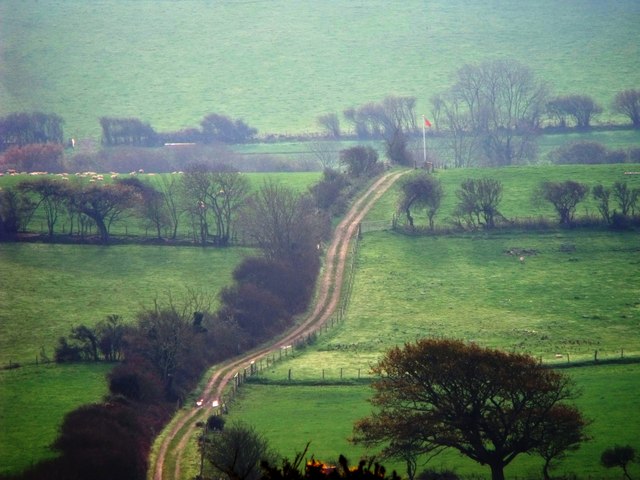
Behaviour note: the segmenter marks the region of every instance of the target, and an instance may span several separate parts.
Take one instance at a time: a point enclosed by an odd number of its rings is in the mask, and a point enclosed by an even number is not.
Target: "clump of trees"
[[[63,132],[63,126],[64,122],[62,118],[55,114],[49,114],[41,112],[26,113],[12,113],[4,117],[0,117],[0,152],[12,147],[21,147],[32,144],[62,144],[64,139]]]
[[[545,181],[541,183],[537,192],[535,195],[551,203],[558,214],[560,224],[566,226],[572,225],[574,219],[577,205],[585,198],[589,191],[589,187],[584,184],[570,180],[562,182]]]
[[[613,101],[613,110],[628,117],[631,121],[633,128],[640,128],[640,89],[628,89],[617,93]]]
[[[383,169],[382,164],[378,161],[379,157],[376,150],[369,146],[355,146],[340,151],[339,160],[340,165],[344,168],[348,176],[355,178],[370,178],[379,174]]]
[[[514,60],[494,60],[464,66],[457,71],[455,84],[447,91],[432,98],[434,117],[437,126],[449,132],[449,141],[454,157],[455,166],[471,166],[473,156],[483,159],[478,163],[485,165],[500,166],[516,164],[532,158],[535,152],[535,138],[538,134],[548,95],[548,88],[543,82],[537,79],[531,69]]]
[[[252,139],[257,133],[256,129],[247,125],[242,119],[233,119],[223,114],[213,113],[204,117],[200,124],[200,129],[192,128],[174,132],[159,133],[151,125],[136,118],[101,117],[100,122],[102,133],[102,144],[109,147],[125,145],[130,146],[152,147],[161,145],[165,143],[200,143],[209,144],[216,143],[233,144],[244,143]]]
[[[554,98],[548,102],[546,106],[548,114],[557,121],[558,125],[562,128],[567,127],[567,118],[571,118],[578,129],[588,129],[591,125],[592,119],[603,111],[602,107],[590,97],[586,95],[572,94],[574,95],[561,96]]]
[[[346,109],[343,113],[345,117],[353,126],[357,137],[361,139],[382,138],[384,142],[387,157],[392,162],[401,165],[410,165],[414,162],[411,155],[407,148],[410,135],[417,131],[415,109],[416,99],[412,97],[389,96],[377,103],[373,102],[357,107]]]
[[[441,183],[435,176],[425,172],[418,171],[407,176],[400,180],[401,195],[398,204],[397,211],[405,214],[408,226],[412,229],[414,228],[414,218],[411,211],[416,212],[424,211],[428,220],[429,229],[433,231],[435,218],[440,206],[444,193]]]
[[[570,142],[550,152],[548,156],[553,163],[562,164],[604,164],[627,163],[635,163],[640,157],[640,149],[636,148],[610,150],[600,143],[589,141],[577,141],[575,142]]]
[[[93,327],[82,324],[72,328],[70,337],[60,337],[54,356],[56,363],[87,361],[118,361],[122,359],[124,354],[126,327],[121,316],[113,314],[108,316]]]
[[[477,179],[471,178],[464,180],[456,194],[459,200],[455,213],[459,225],[465,225],[474,229],[479,228],[491,229],[495,227],[497,219],[504,219],[498,208],[502,198],[503,187],[501,182],[495,179],[488,177]]]
[[[21,172],[32,172],[36,171],[52,173],[58,173],[64,171],[64,151],[62,145],[54,143],[33,143],[20,146],[12,146],[6,150],[0,159],[0,169],[7,170],[13,170]]]
[[[423,339],[389,350],[373,370],[379,377],[373,384],[374,395],[370,402],[378,409],[370,416],[358,421],[354,427],[354,441],[370,446],[381,446],[383,457],[403,459],[413,463],[418,456],[432,457],[445,449],[452,449],[477,462],[490,468],[493,480],[504,480],[504,469],[520,454],[541,455],[544,460],[544,478],[549,478],[550,464],[569,449],[576,448],[586,439],[585,430],[588,422],[572,402],[578,394],[569,377],[541,365],[533,358],[525,355],[500,351],[452,340]]]
[[[597,201],[597,208],[603,219],[606,223],[618,227],[622,227],[635,215],[640,197],[640,188],[630,188],[626,182],[615,182],[612,187],[607,187],[601,184],[597,184],[592,190],[593,199]],[[611,202],[612,197],[617,203],[619,210],[612,209]]]
[[[258,480],[263,478],[261,465],[276,463],[278,456],[271,448],[267,440],[251,426],[240,422],[229,425],[222,425],[222,428],[207,429],[199,441],[201,453],[209,468],[203,468],[199,478],[211,478],[215,475],[237,480]]]

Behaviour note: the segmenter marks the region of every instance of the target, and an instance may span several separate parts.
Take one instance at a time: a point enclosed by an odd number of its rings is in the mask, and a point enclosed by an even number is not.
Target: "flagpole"
[[[426,135],[425,130],[426,124],[425,117],[426,116],[422,115],[422,124],[423,144],[423,158],[425,166],[426,166],[427,161],[426,148]]]

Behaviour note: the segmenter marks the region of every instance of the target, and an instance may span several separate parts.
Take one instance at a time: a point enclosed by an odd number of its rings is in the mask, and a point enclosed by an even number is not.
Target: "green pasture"
[[[106,247],[87,245],[73,245],[30,243],[0,243],[0,264],[3,273],[0,277],[0,365],[34,362],[42,347],[51,358],[58,338],[69,333],[71,326],[83,323],[92,325],[111,314],[119,314],[128,322],[133,321],[138,312],[153,305],[156,299],[161,305],[171,299],[178,304],[185,299],[189,291],[202,293],[212,298],[214,309],[217,302],[216,292],[231,282],[231,273],[242,257],[251,253],[250,249],[234,248],[221,250],[192,247],[117,245]]]
[[[0,432],[8,437],[0,436],[0,464],[9,471],[17,471],[48,456],[47,447],[55,438],[56,430],[65,413],[84,403],[98,400],[106,390],[104,375],[112,365],[82,365],[78,366],[32,365],[37,361],[42,362],[41,350],[52,359],[58,337],[69,334],[70,328],[81,323],[93,325],[109,314],[119,314],[128,322],[134,321],[137,312],[153,306],[154,300],[166,305],[170,300],[179,305],[185,301],[190,291],[212,299],[212,309],[217,303],[217,291],[231,283],[231,273],[239,261],[252,250],[239,248],[219,249],[204,249],[197,247],[168,247],[128,245],[104,247],[97,246],[26,243],[0,244],[0,366],[18,362],[24,366],[14,370],[0,371]],[[47,420],[38,431],[36,422],[46,416]]]
[[[452,74],[462,65],[490,58],[514,58],[528,65],[559,94],[577,93],[590,95],[607,108],[616,91],[638,87],[640,76],[637,60],[640,56],[640,8],[635,0],[586,3],[582,0],[521,2],[447,0],[390,2],[382,0],[367,1],[297,2],[274,0],[267,3],[139,0],[135,2],[112,0],[100,2],[3,0],[0,5],[0,113],[38,110],[60,114],[66,121],[65,136],[79,138],[100,137],[99,116],[138,117],[163,131],[196,126],[207,113],[216,112],[242,118],[262,134],[282,134],[318,131],[316,117],[395,94],[416,96],[418,113],[430,114],[429,98],[452,85]],[[606,110],[600,121],[608,122],[612,115]]]
[[[321,333],[314,345],[297,350],[284,361],[269,366],[261,362],[261,382],[247,384],[230,411],[230,420],[244,420],[256,426],[282,454],[292,457],[312,440],[311,453],[331,461],[341,452],[354,459],[370,453],[347,442],[354,421],[368,414],[370,389],[363,385],[370,377],[370,368],[388,348],[428,336],[460,338],[487,346],[528,353],[540,358],[545,364],[561,367],[592,359],[597,349],[599,360],[640,356],[640,335],[637,328],[640,318],[640,236],[634,232],[556,231],[552,232],[463,235],[440,237],[408,237],[388,232],[365,233],[358,249],[353,290],[344,321]],[[640,434],[638,388],[640,365],[632,364],[579,367],[562,370],[573,377],[583,393],[578,402],[593,423],[589,431],[593,440],[568,457],[556,473],[575,473],[581,478],[619,478],[619,472],[602,470],[598,461],[601,450],[616,443],[635,443]],[[488,474],[487,470],[451,452],[435,458],[430,467],[453,469],[461,474]],[[507,469],[507,476],[539,478],[540,460],[524,456]],[[524,263],[506,251],[512,249],[528,249]],[[389,466],[404,472],[403,464],[388,462]]]
[[[0,474],[16,473],[44,459],[51,458],[54,454],[49,447],[56,437],[63,415],[81,405],[100,401],[107,392],[105,375],[113,366],[109,364],[88,364],[62,365],[48,364],[50,365],[30,366],[17,369],[0,371]]]
[[[291,459],[311,441],[308,455],[327,462],[335,461],[342,453],[354,463],[363,455],[371,456],[376,454],[376,450],[353,445],[348,440],[352,433],[353,422],[371,413],[371,406],[367,401],[374,392],[366,385],[348,382],[312,385],[308,382],[286,384],[267,372],[265,384],[245,384],[237,401],[231,407],[228,422],[241,421],[254,425],[278,452]],[[602,450],[617,443],[637,445],[637,439],[640,435],[640,420],[635,413],[640,407],[637,390],[640,379],[640,364],[626,365],[608,365],[574,368],[563,371],[573,378],[582,393],[577,403],[592,422],[588,431],[592,439],[574,452],[554,470],[554,474],[576,474],[579,478],[620,479],[620,471],[602,469],[598,463]],[[420,468],[448,469],[464,475],[482,475],[484,479],[491,477],[487,467],[483,467],[453,452],[442,454]],[[520,456],[506,471],[507,478],[540,478],[541,463],[536,457]],[[400,461],[381,461],[389,469],[396,469],[402,476],[406,476],[406,466]],[[295,367],[299,359],[284,362]],[[305,361],[303,354],[299,361]]]
[[[321,380],[324,371],[325,378],[335,379],[341,376],[351,379],[362,377],[387,348],[425,336],[457,338],[491,347],[528,353],[540,358],[544,363],[563,364],[572,361],[593,359],[597,349],[599,359],[611,359],[623,356],[640,356],[640,333],[637,328],[640,317],[640,238],[637,233],[616,233],[585,231],[559,231],[533,234],[466,235],[441,237],[408,237],[388,232],[366,233],[359,246],[353,287],[344,324],[326,333],[297,360],[272,367],[269,372],[277,379],[301,379]],[[507,251],[527,250],[523,263]]]

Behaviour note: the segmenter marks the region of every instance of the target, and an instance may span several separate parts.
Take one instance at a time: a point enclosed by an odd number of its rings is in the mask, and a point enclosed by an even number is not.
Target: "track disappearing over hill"
[[[387,172],[375,181],[353,205],[335,230],[325,256],[325,265],[318,282],[316,297],[313,310],[304,319],[275,341],[264,345],[248,353],[218,365],[203,391],[202,396],[204,408],[179,410],[157,441],[152,452],[156,452],[155,461],[150,466],[148,477],[151,480],[181,479],[181,468],[183,453],[190,439],[194,437],[197,422],[206,420],[211,412],[208,407],[214,401],[221,398],[227,385],[241,369],[259,360],[275,350],[294,343],[296,339],[302,338],[318,329],[328,321],[334,313],[340,302],[345,268],[350,244],[357,232],[359,224],[378,199],[408,170]],[[174,464],[174,469],[166,467]]]

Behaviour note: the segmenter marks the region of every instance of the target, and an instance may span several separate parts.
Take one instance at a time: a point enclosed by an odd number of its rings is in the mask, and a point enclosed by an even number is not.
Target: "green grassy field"
[[[640,356],[640,336],[636,328],[640,319],[639,289],[640,239],[636,233],[618,234],[573,231],[544,234],[523,234],[426,238],[408,238],[384,232],[366,233],[359,248],[354,289],[344,323],[322,335],[314,346],[299,350],[292,359],[277,364],[262,373],[268,385],[247,385],[239,401],[231,409],[231,418],[247,421],[263,432],[280,452],[291,457],[310,440],[317,457],[332,459],[341,452],[357,460],[364,450],[350,446],[347,441],[354,420],[368,414],[370,389],[365,386],[309,386],[307,382],[351,382],[368,378],[369,368],[387,348],[427,335],[470,339],[483,345],[530,353],[550,364],[563,365],[569,361],[592,359],[596,348],[600,359],[620,357],[623,347],[625,356]],[[589,431],[594,439],[563,463],[559,471],[574,472],[582,478],[620,478],[617,472],[606,472],[597,465],[600,452],[615,443],[633,443],[640,435],[638,388],[640,368],[637,364],[574,368],[564,371],[574,377],[583,392],[579,404],[594,422]],[[483,468],[453,453],[438,457],[431,466],[452,469],[464,474],[487,473]],[[540,466],[536,458],[522,457],[507,470],[508,475],[537,476]],[[514,246],[537,250],[523,264],[503,251]],[[573,253],[560,252],[560,245],[575,245]],[[286,386],[289,374],[295,385]],[[404,473],[404,466],[390,463]]]
[[[633,0],[602,3],[581,0],[521,2],[446,0],[397,2],[392,5],[383,0],[363,2],[338,1],[314,3],[274,0],[267,3],[139,0],[135,2],[112,0],[97,2],[4,0],[0,5],[0,113],[37,110],[59,113],[66,121],[66,136],[79,138],[100,136],[99,116],[139,117],[160,130],[196,126],[206,113],[216,112],[243,118],[262,133],[292,133],[316,131],[315,118],[322,113],[336,112],[393,94],[417,96],[419,113],[429,114],[429,98],[450,86],[452,73],[464,64],[497,57],[510,57],[524,62],[562,94],[573,93],[589,94],[607,107],[616,91],[638,87],[640,75],[636,59],[640,56],[640,6]]]
[[[574,180],[592,187],[598,184],[610,187],[616,182],[626,183],[631,188],[640,188],[640,175],[625,175],[625,172],[640,172],[640,164],[616,164],[612,165],[589,165],[523,166],[496,168],[479,168],[436,170],[436,176],[441,180],[444,192],[441,206],[435,218],[436,227],[450,225],[453,212],[458,202],[456,195],[462,181],[468,178],[490,177],[500,181],[503,186],[503,198],[499,208],[503,215],[509,219],[546,218],[553,221],[557,216],[550,202],[533,202],[534,194],[541,182]],[[391,221],[395,212],[398,198],[398,189],[394,188],[378,202],[365,219],[365,221]],[[589,194],[577,207],[577,216],[598,215],[596,204]],[[426,215],[416,219],[416,225],[427,225]],[[612,207],[616,203],[612,200]]]
[[[174,302],[181,302],[189,290],[210,295],[217,302],[216,292],[231,282],[231,271],[243,256],[250,253],[249,249],[234,248],[222,250],[193,247],[121,246],[99,247],[95,246],[36,244],[0,244],[0,365],[17,362],[27,366],[14,370],[0,370],[0,473],[15,472],[51,455],[46,448],[53,441],[64,414],[82,404],[99,400],[106,391],[105,374],[112,365],[33,366],[42,348],[51,359],[59,336],[68,335],[72,326],[82,323],[93,325],[109,314],[119,314],[128,322],[133,321],[137,312],[152,306],[155,299],[162,303],[167,302],[170,294]]]
[[[570,230],[535,233],[468,234],[445,237],[405,237],[388,232],[365,233],[359,250],[355,282],[346,322],[320,338],[317,344],[289,362],[277,364],[267,376],[272,382],[286,379],[291,368],[293,380],[321,380],[323,372],[327,379],[349,378],[366,377],[369,367],[386,347],[425,335],[455,336],[497,347],[526,351],[552,362],[591,358],[596,348],[601,358],[640,354],[638,287],[640,283],[640,239],[637,234]],[[244,251],[144,246],[118,246],[104,247],[33,244],[0,244],[0,264],[7,275],[0,276],[0,341],[1,363],[34,361],[42,345],[50,356],[58,336],[67,334],[71,325],[83,322],[96,322],[112,312],[123,315],[129,322],[140,308],[171,291],[181,293],[188,287],[215,291],[229,282],[230,272]],[[500,169],[443,170],[437,173],[449,193],[442,214],[454,206],[454,190],[463,178],[490,174],[505,183],[503,210],[506,216],[552,215],[549,210],[535,210],[527,198],[539,181],[573,179],[591,184],[627,180],[637,187],[640,176],[623,176],[625,169],[638,169],[636,165],[616,166],[519,167]],[[295,402],[312,424],[280,450],[291,456],[309,440],[337,448],[352,424],[348,417],[312,416],[323,404],[358,413],[369,391],[360,386],[340,391],[320,402],[317,409],[302,403],[303,391]],[[65,384],[57,372],[31,368],[0,372],[0,382],[8,396],[0,397],[0,407],[12,426],[28,423],[29,410],[15,407],[30,401],[29,378],[43,376],[43,396]],[[24,467],[39,456],[54,437],[41,436],[34,442],[34,431],[30,427],[21,441],[35,446],[17,460],[11,443],[1,441],[0,455]],[[264,398],[278,398],[280,387],[259,387],[260,407],[233,406],[232,414],[259,409],[246,415],[265,416]],[[389,191],[367,218],[371,220],[391,219],[398,191]],[[615,414],[622,423],[634,400],[624,394],[615,411],[606,400],[600,408]],[[101,375],[86,375],[86,387],[98,399],[105,385]],[[512,247],[536,250],[522,263],[504,252]],[[634,388],[621,374],[611,388],[621,393]],[[68,405],[47,409],[48,415],[59,422]],[[597,415],[597,399],[589,405],[588,415]],[[288,421],[268,412],[273,425]],[[631,423],[634,434],[640,436],[640,427]],[[580,384],[592,383],[587,374]],[[308,433],[317,431],[318,435],[308,439]],[[339,433],[334,432],[331,425],[339,425]],[[462,470],[475,471],[472,464]],[[455,457],[455,465],[465,465]],[[527,463],[517,471],[526,471]]]
[[[88,364],[68,365],[51,365],[42,366],[30,366],[8,371],[0,371],[0,474],[16,473],[40,461],[50,457],[54,454],[48,447],[56,437],[63,414],[74,409],[79,405],[100,401],[107,392],[105,375],[113,366],[108,364],[92,365]]]
[[[321,335],[314,346],[297,351],[293,357],[262,372],[267,385],[248,385],[231,411],[231,418],[250,422],[263,432],[280,452],[291,457],[310,440],[317,457],[332,459],[340,452],[357,459],[364,451],[347,443],[354,419],[367,415],[369,388],[362,386],[310,386],[309,382],[365,382],[370,368],[387,348],[428,335],[459,338],[487,346],[530,353],[546,363],[561,366],[571,362],[593,359],[596,349],[600,360],[640,355],[640,336],[637,327],[640,317],[640,237],[637,232],[615,232],[584,230],[555,230],[543,232],[482,233],[433,237],[407,237],[389,232],[366,232],[358,249],[354,284],[345,322]],[[601,450],[616,443],[634,443],[640,436],[640,423],[637,418],[640,365],[611,365],[566,369],[584,392],[578,403],[594,422],[589,431],[594,439],[568,458],[556,472],[573,472],[584,478],[619,478],[618,472],[607,472],[597,464]],[[437,172],[446,188],[455,190],[461,179],[489,174],[505,183],[503,210],[507,216],[549,216],[552,211],[535,209],[527,199],[538,181],[574,179],[591,185],[627,179],[637,187],[636,176],[623,177],[623,167],[563,167],[528,167]],[[489,474],[481,467],[452,453],[438,457],[431,466],[452,469],[464,474]],[[540,465],[536,458],[522,457],[507,470],[507,475],[538,477]],[[398,192],[390,191],[369,215],[368,220],[390,219]],[[524,263],[506,252],[511,249],[528,249]],[[451,192],[444,209],[452,208],[455,203]],[[290,375],[294,385],[286,385]],[[393,465],[403,472],[405,466]]]
[[[329,462],[335,461],[342,453],[354,463],[363,455],[375,455],[376,451],[353,445],[347,440],[352,434],[353,422],[370,414],[371,406],[367,401],[374,392],[366,385],[291,385],[273,380],[270,385],[248,384],[242,387],[241,394],[230,410],[228,422],[241,421],[250,423],[267,438],[272,446],[283,455],[291,459],[311,441],[308,454]],[[577,403],[592,422],[588,431],[593,440],[583,444],[577,452],[573,452],[552,472],[557,475],[575,474],[582,479],[620,479],[620,470],[608,471],[598,465],[602,450],[617,443],[637,445],[637,439],[640,432],[640,421],[635,413],[640,407],[636,389],[640,380],[640,365],[606,365],[565,370],[574,380],[583,393]],[[426,468],[448,469],[464,475],[477,475],[472,478],[491,478],[487,469],[453,452],[447,452],[437,457],[427,465],[421,465],[419,471]],[[536,457],[520,456],[505,471],[508,478],[540,478],[541,464]],[[382,461],[388,469],[396,469],[401,476],[406,476],[406,466],[400,462]],[[633,465],[631,475],[637,474],[640,468]],[[297,359],[282,364],[295,366]]]
[[[50,244],[0,244],[0,261],[3,271],[0,283],[0,364],[34,362],[41,348],[51,357],[59,335],[68,335],[71,326],[83,323],[93,325],[111,313],[121,315],[127,322],[133,321],[136,313],[147,307],[151,307],[156,298],[160,303],[169,301],[169,295],[179,301],[190,289],[210,295],[217,301],[216,294],[220,288],[230,283],[232,270],[242,257],[250,253],[248,249],[212,249],[125,245],[108,247]]]
[[[56,430],[64,414],[81,404],[98,400],[106,390],[104,375],[110,365],[88,365],[68,367],[43,366],[37,367],[29,365],[41,360],[41,350],[52,359],[58,337],[69,334],[71,327],[82,323],[93,325],[108,315],[117,313],[130,323],[144,307],[151,307],[156,299],[161,303],[169,301],[169,294],[174,302],[181,302],[189,291],[200,292],[213,298],[212,310],[216,307],[218,290],[231,283],[232,271],[241,259],[254,251],[247,248],[211,249],[188,247],[125,245],[102,246],[25,243],[0,243],[0,366],[17,363],[29,366],[14,370],[0,370],[0,473],[20,470],[49,455],[47,447],[55,438]],[[254,189],[258,189],[267,178],[303,192],[320,177],[318,172],[292,173],[247,174]],[[28,177],[21,176],[9,177],[0,177],[0,188],[9,187]],[[53,401],[42,401],[32,408],[23,408],[34,398],[34,385],[39,385],[38,396]],[[45,416],[47,420],[39,430],[35,421]],[[86,395],[76,395],[77,391],[85,389]],[[157,182],[158,176],[151,176],[148,180]]]

